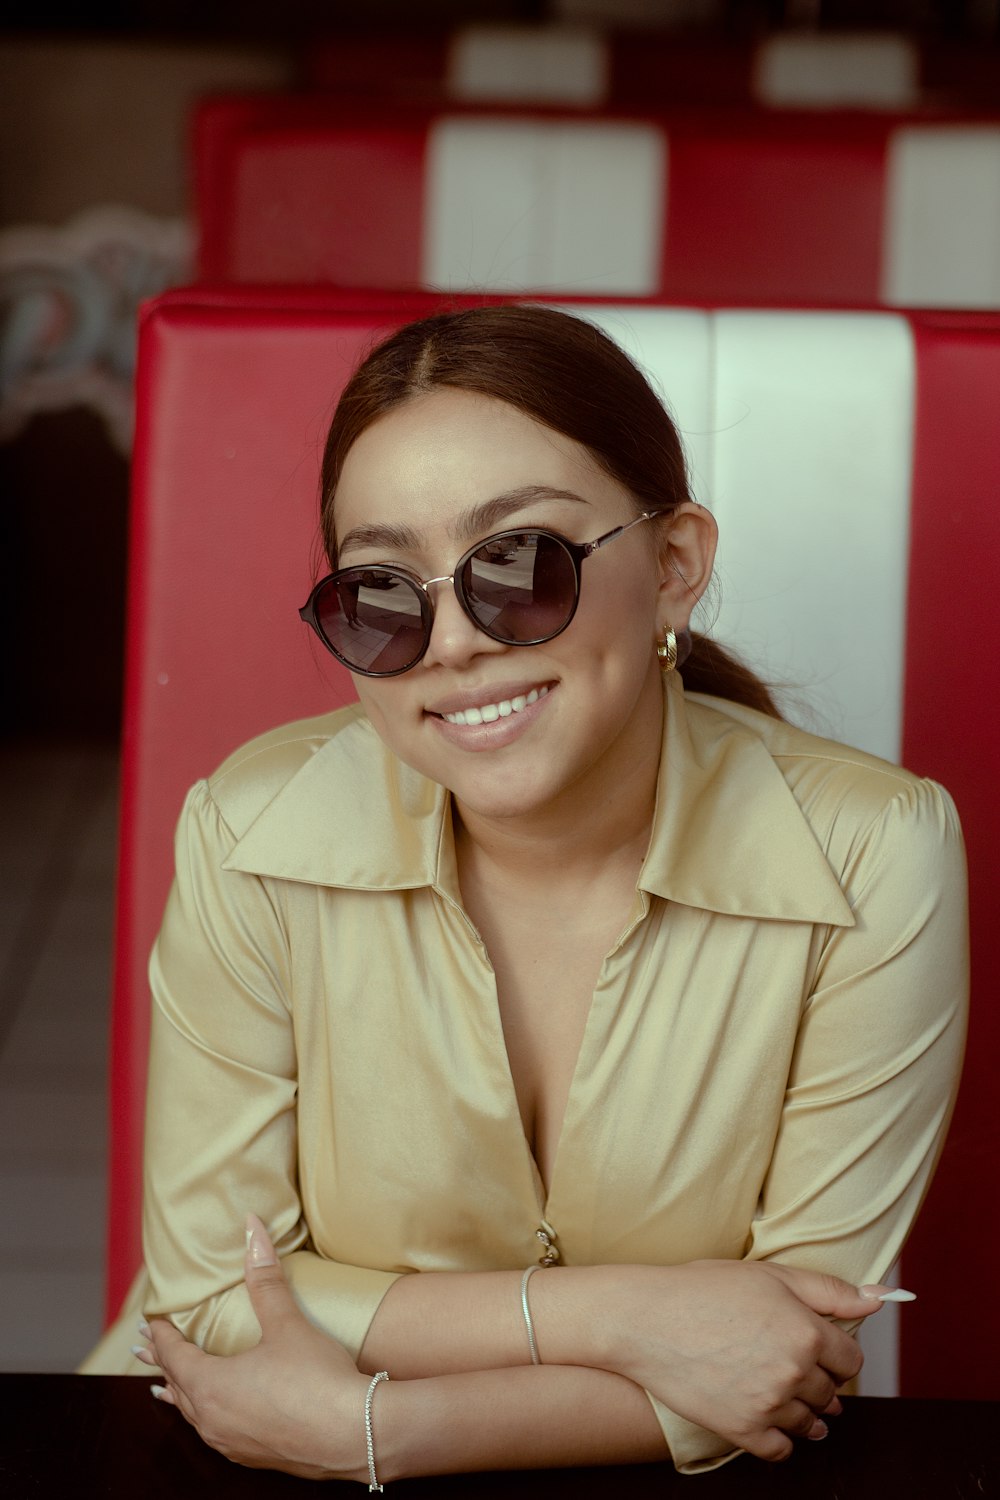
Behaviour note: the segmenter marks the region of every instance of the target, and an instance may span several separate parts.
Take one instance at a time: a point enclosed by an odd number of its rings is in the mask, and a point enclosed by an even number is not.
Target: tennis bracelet
[[[383,1486],[377,1480],[374,1457],[374,1448],[372,1426],[372,1403],[375,1390],[380,1381],[389,1381],[388,1371],[381,1371],[372,1378],[367,1390],[364,1409],[364,1417],[367,1457],[370,1481],[369,1486],[369,1493],[376,1492],[383,1492]]]

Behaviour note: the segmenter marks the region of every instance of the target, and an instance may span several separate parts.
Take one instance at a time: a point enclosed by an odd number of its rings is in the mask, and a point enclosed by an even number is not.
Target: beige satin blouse
[[[956,811],[943,789],[875,758],[716,699],[691,695],[670,678],[655,822],[630,920],[606,958],[595,990],[546,1199],[518,1114],[489,957],[460,900],[448,794],[392,756],[357,706],[278,729],[243,748],[189,794],[177,834],[177,876],[151,963],[153,1010],[144,1209],[146,1269],[125,1313],[86,1368],[143,1372],[128,1356],[136,1308],[167,1315],[208,1350],[227,1354],[254,1344],[259,1332],[242,1282],[243,1216],[254,1209],[270,1227],[302,1306],[356,1355],[383,1294],[401,1272],[520,1268],[538,1259],[540,1221],[552,1225],[563,1263],[684,1262],[698,1257],[773,1258],[866,1282],[881,1279],[898,1255],[935,1166],[956,1088],[964,1031],[967,971],[964,859]],[[654,1402],[677,1465],[698,1467],[728,1446]]]

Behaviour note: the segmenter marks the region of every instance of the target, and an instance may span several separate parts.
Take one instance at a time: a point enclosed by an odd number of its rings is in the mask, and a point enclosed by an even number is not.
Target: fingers
[[[301,1317],[288,1286],[272,1242],[263,1224],[255,1214],[248,1214],[246,1223],[245,1277],[250,1298],[263,1334],[270,1328],[273,1332],[287,1316]],[[157,1318],[150,1323],[143,1319],[139,1322],[139,1332],[150,1343],[133,1345],[131,1351],[134,1357],[147,1366],[162,1368],[168,1377],[175,1377],[183,1385],[193,1372],[192,1365],[211,1357],[192,1344],[166,1318]],[[170,1394],[166,1388],[159,1388],[158,1399],[166,1400]]]
[[[300,1318],[301,1314],[293,1297],[272,1242],[261,1220],[255,1214],[249,1213],[246,1220],[246,1234],[245,1279],[251,1302],[261,1328],[262,1336],[275,1332],[289,1317]]]
[[[152,1396],[163,1404],[178,1405],[174,1391],[166,1385],[154,1384],[149,1389]],[[144,1344],[132,1346],[131,1353],[141,1362],[156,1369],[157,1362],[153,1349]],[[138,1330],[141,1336],[149,1340],[153,1340],[153,1330],[144,1318],[140,1318],[138,1326]]]
[[[782,1265],[778,1263],[765,1263],[771,1271],[777,1272],[797,1297],[815,1312],[823,1316],[850,1319],[866,1317],[879,1310],[884,1301],[915,1301],[915,1294],[880,1284],[857,1287],[835,1276]]]
[[[836,1398],[836,1383],[826,1370],[816,1367],[803,1379],[796,1392],[797,1398],[816,1414],[828,1412]]]
[[[832,1378],[835,1387],[845,1384],[859,1373],[864,1363],[864,1356],[856,1340],[830,1323],[821,1328],[816,1364]]]
[[[864,1285],[858,1289],[861,1297],[866,1300],[871,1299],[881,1304],[886,1302],[901,1303],[916,1301],[916,1294],[905,1289],[897,1287],[891,1287],[881,1284]]]
[[[246,1217],[246,1245],[245,1268],[248,1273],[278,1266],[278,1257],[265,1226],[256,1214],[248,1213]]]
[[[195,1344],[190,1342],[168,1320],[157,1318],[150,1323],[151,1360],[146,1362],[158,1365],[163,1372],[168,1385],[173,1389],[186,1390],[197,1377],[199,1368],[212,1362],[216,1358],[206,1353]]]
[[[759,1433],[739,1438],[739,1445],[751,1454],[768,1462],[783,1462],[793,1454],[793,1442],[787,1434],[776,1427],[771,1427]]]
[[[203,1352],[190,1343],[178,1329],[165,1318],[155,1318],[149,1326],[150,1330],[149,1336],[152,1346],[152,1351],[156,1357],[155,1362],[163,1365],[166,1357],[179,1354],[183,1349],[189,1348],[204,1358]]]
[[[794,1448],[793,1438],[816,1442],[827,1438],[829,1431],[828,1425],[812,1406],[800,1400],[793,1400],[773,1415],[773,1425],[759,1432],[739,1437],[739,1444],[752,1454],[769,1462],[782,1462],[791,1456]],[[843,1408],[835,1395],[823,1410],[823,1415],[838,1415]]]

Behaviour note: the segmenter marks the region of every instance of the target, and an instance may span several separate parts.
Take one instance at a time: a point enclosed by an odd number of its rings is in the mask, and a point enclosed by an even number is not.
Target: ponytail
[[[713,696],[745,706],[778,719],[783,718],[769,689],[751,670],[717,642],[703,635],[692,633],[692,649],[682,668],[682,676],[686,690]]]

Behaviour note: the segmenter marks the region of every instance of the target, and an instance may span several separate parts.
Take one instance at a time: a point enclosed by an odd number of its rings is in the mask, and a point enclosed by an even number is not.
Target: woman
[[[782,723],[763,685],[688,624],[712,574],[716,525],[689,496],[677,433],[637,369],[592,326],[547,309],[506,306],[443,315],[403,329],[370,355],[344,392],[327,441],[322,526],[332,571],[302,614],[354,673],[361,706],[272,732],[240,751],[190,795],[179,829],[177,879],[154,956],[144,1275],[131,1302],[152,1320],[137,1358],[164,1369],[161,1395],[239,1462],[365,1481],[452,1470],[670,1458],[692,1470],[739,1450],[782,1459],[796,1437],[820,1438],[861,1358],[848,1328],[875,1310],[933,1170],[955,1091],[965,1014],[964,869],[954,807],[935,784]],[[238,1236],[248,1211],[252,1230],[245,1277]]]

